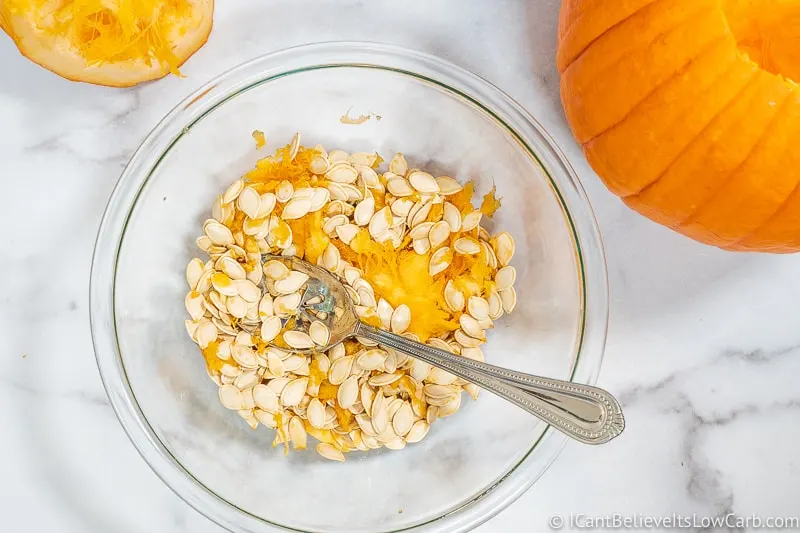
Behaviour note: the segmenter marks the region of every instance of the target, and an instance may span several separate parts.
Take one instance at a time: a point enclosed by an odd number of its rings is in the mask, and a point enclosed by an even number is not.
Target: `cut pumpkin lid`
[[[160,78],[170,73],[179,75],[179,67],[206,42],[211,29],[214,4],[213,0],[4,0],[0,5],[0,26],[14,41],[22,54],[36,63],[70,80],[117,87],[125,87]]]

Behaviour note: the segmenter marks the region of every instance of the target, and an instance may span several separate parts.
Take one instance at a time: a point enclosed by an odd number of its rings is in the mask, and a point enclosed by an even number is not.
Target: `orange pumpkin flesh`
[[[178,68],[205,43],[212,28],[213,0],[0,0],[0,26],[14,41],[21,53],[34,62],[69,80],[119,87],[124,87],[159,78],[171,73],[179,74]]]
[[[800,0],[564,0],[560,16],[558,66],[561,73],[561,93],[567,118],[590,163],[611,190],[633,208],[652,219],[700,241],[729,249],[789,252],[800,250],[800,111],[800,87],[792,79],[800,79]]]

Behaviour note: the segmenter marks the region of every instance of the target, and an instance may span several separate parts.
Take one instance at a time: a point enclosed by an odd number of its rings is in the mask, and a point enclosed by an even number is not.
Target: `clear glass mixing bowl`
[[[473,181],[482,193],[495,184],[504,204],[492,224],[516,236],[517,310],[499,321],[484,350],[488,362],[532,373],[594,384],[601,362],[607,323],[607,280],[601,242],[589,204],[570,165],[541,126],[509,97],[479,77],[434,57],[394,47],[363,43],[324,43],[280,51],[242,65],[217,78],[179,104],[151,132],[127,166],[111,198],[98,235],[91,277],[91,325],[98,365],[110,400],[131,441],[158,476],[189,504],[224,527],[237,532],[286,530],[323,532],[466,531],[488,519],[521,495],[549,466],[563,446],[566,437],[516,407],[485,392],[477,402],[466,399],[457,415],[435,423],[426,439],[403,450],[349,456],[345,464],[329,462],[309,452],[284,455],[282,449],[272,449],[272,430],[251,430],[240,417],[221,406],[198,349],[187,337],[184,325],[185,265],[197,252],[193,243],[216,195],[266,153],[256,152],[250,133],[257,128],[265,132],[271,150],[286,143],[297,130],[306,144],[353,151],[404,152],[412,165]],[[381,116],[359,125],[341,123],[340,118],[351,108]]]

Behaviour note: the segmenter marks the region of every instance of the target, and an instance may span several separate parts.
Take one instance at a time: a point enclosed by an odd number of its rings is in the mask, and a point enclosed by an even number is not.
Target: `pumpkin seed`
[[[300,145],[300,133],[298,132],[293,136],[289,146],[289,161],[293,161],[297,155]]]
[[[260,209],[261,198],[259,193],[251,187],[244,187],[238,197],[236,202],[239,210],[243,211],[246,215],[252,219],[260,218],[258,216]]]
[[[349,376],[339,387],[337,393],[337,400],[341,408],[347,409],[353,405],[357,401],[359,394],[359,388],[357,376]]]
[[[266,318],[262,323],[260,332],[262,340],[268,343],[273,341],[277,336],[279,334],[282,327],[281,321],[279,317],[274,315]]]
[[[480,246],[476,240],[468,237],[461,237],[454,242],[453,247],[456,253],[464,255],[474,255],[479,253],[481,249]]]
[[[440,194],[447,195],[451,195],[460,192],[464,187],[455,179],[451,177],[447,176],[440,176],[436,178],[436,180]]]
[[[244,402],[242,393],[239,389],[232,385],[224,385],[218,389],[218,394],[221,404],[228,409],[235,410],[243,409]]]
[[[293,379],[285,386],[280,394],[280,402],[284,407],[289,407],[298,405],[304,396],[308,382],[308,378],[302,376],[301,378]]]
[[[275,192],[276,200],[281,203],[285,203],[289,201],[293,196],[294,192],[294,188],[291,182],[287,180],[282,180],[278,185]]]
[[[227,204],[233,202],[238,196],[244,187],[244,181],[240,179],[233,182],[225,191],[222,196],[222,203]]]
[[[431,248],[431,244],[428,238],[424,238],[422,239],[417,239],[412,241],[412,246],[416,254],[422,255],[426,254]]]
[[[399,176],[405,176],[408,170],[408,165],[406,160],[402,153],[397,153],[391,160],[389,164],[389,171]]]
[[[306,410],[307,419],[312,426],[321,430],[325,423],[325,408],[321,401],[316,398],[312,398]]]
[[[321,321],[313,321],[309,327],[309,335],[313,342],[318,346],[326,346],[330,341],[330,332],[328,327]]]
[[[418,170],[416,170],[408,173],[407,179],[413,188],[422,193],[429,193],[431,194],[440,192],[440,187],[434,177],[426,172]]]
[[[500,264],[504,267],[510,263],[515,251],[515,242],[512,236],[506,232],[502,232],[494,237],[490,242]]]
[[[342,225],[336,226],[335,230],[337,235],[342,242],[349,245],[358,232],[360,228],[356,225],[347,223]]]
[[[470,315],[478,321],[484,320],[489,317],[489,304],[487,300],[478,296],[471,296],[467,303],[467,308]]]
[[[406,304],[401,304],[393,311],[390,323],[392,332],[396,334],[401,334],[406,331],[410,324],[411,318],[410,308]]]
[[[194,258],[187,264],[186,271],[186,279],[190,290],[195,290],[197,287],[205,268],[203,263],[200,259]],[[206,291],[198,291],[202,293]]]
[[[282,212],[281,217],[284,220],[293,220],[301,218],[310,212],[311,208],[311,200],[308,198],[293,198],[286,203]]]
[[[332,445],[324,442],[321,442],[316,445],[316,450],[318,454],[327,459],[340,462],[344,462],[345,460],[344,454]]]
[[[326,179],[332,182],[340,184],[350,184],[356,181],[358,175],[358,171],[353,166],[348,163],[344,163],[336,162],[340,164],[334,164],[325,174]]]
[[[386,182],[386,186],[387,190],[393,195],[397,197],[403,197],[412,195],[415,191],[414,190],[407,180],[401,177],[397,177]]]
[[[429,267],[429,273],[432,277],[442,272],[449,267],[452,254],[450,248],[445,246],[435,251],[431,256]]]
[[[302,420],[299,416],[294,416],[289,420],[288,427],[288,433],[294,450],[303,450],[307,448],[307,434]]]
[[[325,174],[329,168],[330,164],[327,158],[324,155],[318,154],[313,156],[309,164],[309,170],[313,173],[319,175]]]
[[[279,280],[275,281],[274,287],[279,294],[284,295],[290,294],[298,291],[305,285],[309,278],[307,274],[297,271],[291,271],[289,275]]]
[[[511,287],[507,289],[499,292],[499,296],[501,301],[503,310],[507,313],[511,313],[514,309],[516,305],[516,293],[514,288]]]
[[[256,406],[261,409],[270,413],[277,413],[280,409],[278,396],[273,389],[266,385],[258,384],[253,387],[252,393]]]
[[[292,348],[299,349],[309,349],[313,347],[314,343],[308,334],[300,331],[291,330],[283,332],[283,339],[286,344]]]
[[[415,205],[414,201],[407,198],[399,198],[391,204],[391,208],[392,212],[395,216],[402,217],[407,217],[411,209]]]

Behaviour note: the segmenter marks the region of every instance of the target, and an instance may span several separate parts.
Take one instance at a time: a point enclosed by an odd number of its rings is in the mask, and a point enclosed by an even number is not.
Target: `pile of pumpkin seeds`
[[[188,334],[206,356],[208,375],[217,384],[221,405],[238,413],[254,430],[260,424],[276,431],[274,443],[305,450],[309,435],[319,441],[315,450],[325,458],[344,462],[344,454],[355,450],[367,451],[383,447],[398,450],[424,439],[434,421],[454,414],[459,409],[463,390],[477,399],[479,388],[445,371],[390,349],[359,340],[337,345],[324,352],[312,349],[327,345],[330,333],[322,321],[312,322],[307,333],[290,330],[287,324],[297,313],[308,275],[290,269],[281,260],[264,260],[264,254],[291,256],[298,254],[288,222],[322,210],[322,232],[348,246],[363,228],[376,243],[391,243],[395,249],[403,243],[420,255],[430,254],[429,274],[435,277],[447,269],[455,254],[481,255],[494,274],[493,288],[483,295],[465,296],[450,279],[445,285],[443,300],[461,327],[439,338],[428,339],[427,344],[483,362],[482,346],[494,321],[515,308],[515,268],[509,265],[515,250],[514,239],[505,231],[492,237],[481,224],[483,215],[478,209],[463,215],[447,198],[463,189],[456,179],[410,168],[402,154],[394,155],[384,173],[378,171],[377,153],[348,153],[316,147],[307,169],[325,186],[297,188],[284,180],[272,192],[260,193],[243,179],[236,180],[216,200],[196,244],[209,258],[191,260],[185,269],[189,290],[184,303],[191,318],[185,321]],[[419,340],[407,330],[412,320],[410,308],[401,303],[395,307],[375,291],[360,269],[344,260],[332,241],[316,262],[342,279],[361,319],[378,321],[385,329]],[[296,134],[284,156],[293,159],[301,148]],[[373,194],[377,189],[385,193],[385,206],[376,210]],[[441,217],[429,217],[434,204],[442,204]],[[239,216],[241,230],[232,223]]]

